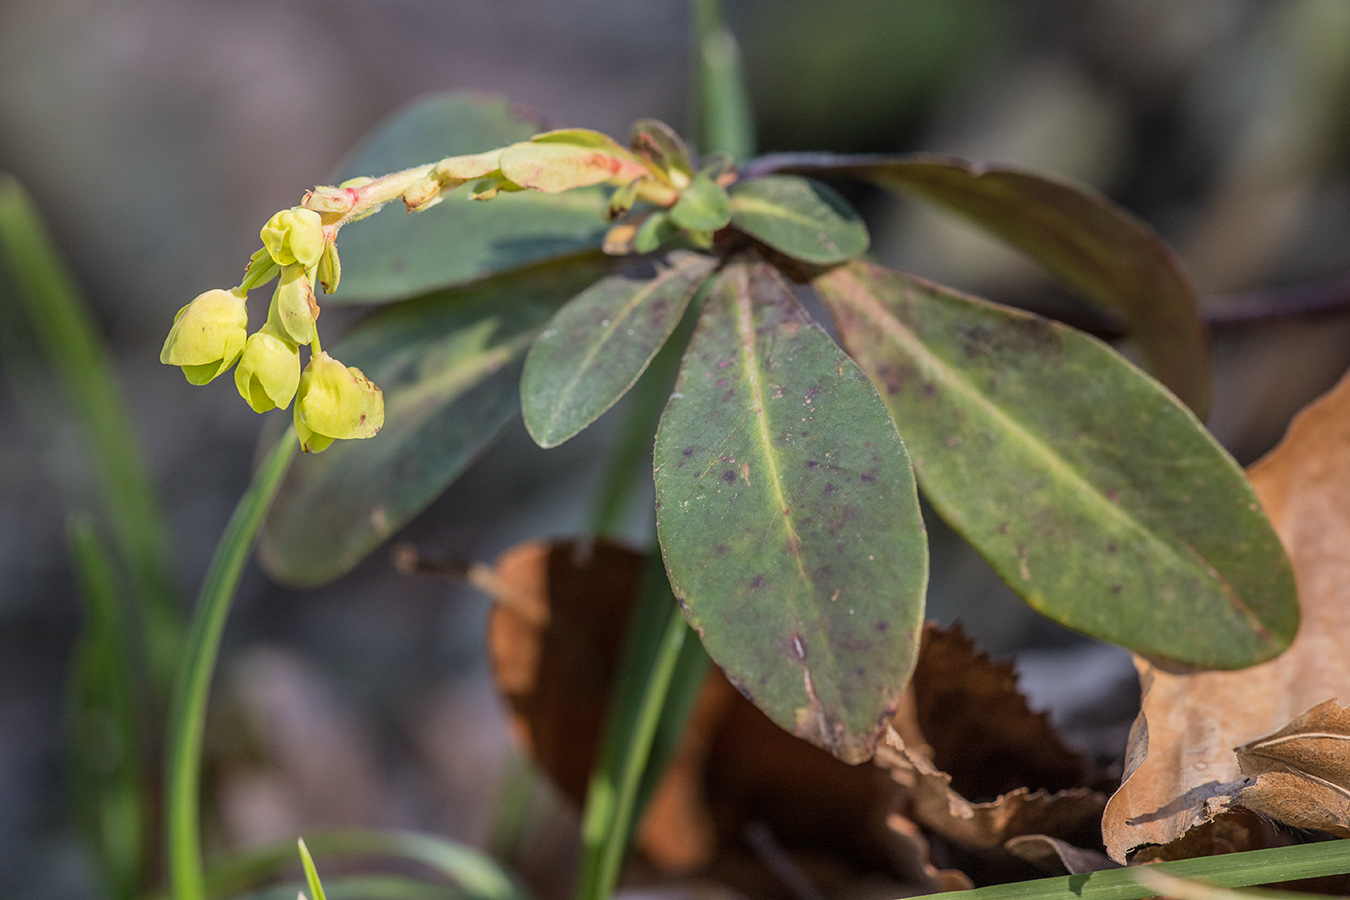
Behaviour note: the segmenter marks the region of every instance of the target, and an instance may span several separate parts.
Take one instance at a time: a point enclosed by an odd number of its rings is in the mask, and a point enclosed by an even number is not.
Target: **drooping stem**
[[[188,632],[187,644],[181,657],[170,712],[166,767],[166,852],[171,896],[176,900],[206,900],[203,855],[200,836],[200,772],[207,699],[224,627],[241,575],[265,513],[299,445],[289,428],[263,463],[229,520],[205,577]]]

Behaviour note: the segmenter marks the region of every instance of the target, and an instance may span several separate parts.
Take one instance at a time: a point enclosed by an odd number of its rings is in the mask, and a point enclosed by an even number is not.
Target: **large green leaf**
[[[836,263],[855,257],[868,249],[869,237],[865,225],[852,207],[832,189],[818,182],[792,176],[769,176],[735,183],[730,190],[731,221],[743,231],[784,254],[809,263],[823,265]]]
[[[709,296],[657,435],[655,451],[658,533],[673,590],[709,653],[741,691],[781,726],[852,763],[868,758],[913,667],[927,576],[926,542],[908,458],[885,408],[864,374],[805,313],[777,273],[765,263],[729,265]]]
[[[340,290],[322,303],[381,302],[409,297],[550,259],[599,249],[606,229],[606,192],[596,187],[551,196],[532,191],[501,194],[489,201],[470,201],[467,187],[451,192],[440,204],[422,212],[408,215],[397,202],[373,217],[343,228],[337,240],[343,266]],[[426,98],[393,115],[341,168],[340,181],[355,176],[377,176],[452,156],[483,152],[525,140],[541,129],[538,123],[523,118],[503,100],[478,94],[452,92]]]
[[[816,283],[837,324],[841,340],[879,387],[909,448],[925,496],[1031,606],[1058,622],[1145,654],[1202,667],[1237,668],[1269,658],[1289,645],[1299,617],[1290,563],[1244,475],[1189,411],[1152,380],[1097,339],[1026,313],[1004,308],[875,265],[856,262],[822,275]]]
[[[1122,313],[1141,344],[1154,374],[1202,418],[1207,415],[1211,397],[1211,372],[1208,345],[1195,291],[1173,253],[1148,226],[1092,189],[1015,168],[928,154],[893,157],[853,157],[810,154],[763,158],[760,170],[852,174],[947,207],[1034,259],[1069,288],[1089,300]]]
[[[518,377],[529,342],[561,303],[603,272],[599,266],[548,266],[496,278],[477,286],[435,294],[381,310],[364,321],[332,351],[336,359],[359,368],[385,391],[385,426],[377,436],[369,440],[337,442],[326,451],[297,460],[271,510],[261,544],[261,557],[274,577],[293,584],[313,585],[341,575],[437,497],[518,411]]]
[[[577,434],[612,406],[634,384],[675,329],[698,288],[718,262],[713,257],[691,253],[674,253],[667,259],[671,265],[639,275],[618,272],[597,282],[562,308],[535,341],[526,360],[521,386],[522,410],[527,429],[540,446],[553,448]]]

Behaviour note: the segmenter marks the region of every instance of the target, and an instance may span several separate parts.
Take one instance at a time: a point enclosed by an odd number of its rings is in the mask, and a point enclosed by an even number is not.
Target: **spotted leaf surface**
[[[780,726],[852,763],[868,758],[914,665],[927,576],[926,542],[908,457],[882,402],[864,374],[806,314],[774,270],[763,263],[737,262],[725,269],[709,295],[657,435],[655,451],[659,538],[673,589],[710,654],[737,687]]]

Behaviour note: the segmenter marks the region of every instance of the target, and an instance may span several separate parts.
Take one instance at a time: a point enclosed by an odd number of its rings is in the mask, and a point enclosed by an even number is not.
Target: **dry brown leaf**
[[[1177,672],[1137,659],[1144,694],[1141,714],[1132,733],[1126,780],[1109,802],[1102,826],[1109,855],[1120,862],[1137,846],[1169,844],[1233,804],[1246,782],[1233,749],[1281,727],[1298,713],[1331,698],[1350,696],[1350,655],[1343,650],[1350,635],[1350,473],[1350,380],[1350,375],[1295,417],[1281,445],[1249,469],[1249,477],[1291,558],[1299,588],[1302,622],[1291,649],[1273,661],[1235,672]]]
[[[1054,792],[1018,787],[987,802],[972,803],[952,788],[952,777],[935,767],[922,752],[908,748],[893,728],[887,734],[886,743],[912,770],[914,776],[907,809],[911,817],[950,841],[970,849],[989,849],[1001,847],[1011,838],[1031,834],[1053,835],[1077,846],[1095,845],[1097,827],[1105,800],[1103,795],[1085,788],[1075,788]],[[896,764],[891,754],[881,754],[878,759],[884,764]]]
[[[977,648],[959,625],[944,629],[929,622],[924,631],[922,647],[911,682],[910,695],[915,723],[933,765],[950,776],[952,786],[963,798],[974,801],[990,800],[1016,788],[1053,791],[1079,787],[1085,783],[1087,765],[1080,754],[1066,747],[1044,713],[1032,711],[1018,688],[1014,665],[994,660]],[[908,741],[911,750],[917,749],[916,735],[905,733],[903,712],[897,716],[900,735]]]
[[[826,894],[866,873],[889,872],[904,879],[907,892],[933,892],[955,882],[948,875],[912,861],[927,861],[927,847],[886,828],[886,817],[903,787],[875,766],[849,766],[782,730],[745,699],[714,668],[704,686],[687,730],[640,823],[637,842],[645,857],[663,876],[698,871],[756,897],[793,896],[782,875],[785,859]],[[572,801],[582,803],[643,560],[639,554],[602,542],[581,558],[572,544],[533,542],[509,550],[501,557],[489,582],[497,598],[489,622],[489,647],[494,677],[510,705],[513,725],[527,750]]]
[[[1111,860],[1103,852],[1078,847],[1060,839],[1040,834],[1016,836],[1005,842],[1004,848],[1018,857],[1034,864],[1050,873],[1076,875],[1118,867],[1117,863]]]
[[[1242,791],[1242,805],[1296,827],[1324,830],[1350,838],[1350,712],[1333,701],[1326,701],[1301,714],[1280,730],[1235,749],[1243,774],[1257,778],[1256,783]]]

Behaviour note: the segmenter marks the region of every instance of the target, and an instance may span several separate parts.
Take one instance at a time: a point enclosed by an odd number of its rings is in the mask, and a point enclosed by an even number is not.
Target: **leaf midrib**
[[[1048,469],[1090,498],[1093,507],[1105,510],[1107,515],[1143,537],[1148,544],[1161,548],[1162,555],[1175,559],[1182,569],[1196,572],[1202,579],[1213,582],[1206,568],[1218,572],[1212,563],[1196,550],[1184,556],[1154,534],[1133,515],[1107,499],[1096,486],[1082,476],[1050,446],[1041,440],[983,395],[960,373],[927,348],[896,316],[892,315],[870,291],[864,289],[857,275],[840,272],[842,276],[851,279],[858,289],[850,292],[853,302],[863,309],[885,334],[892,337],[936,379],[986,413],[1046,463]],[[1220,579],[1217,585],[1232,607],[1243,614],[1259,637],[1270,631],[1257,615],[1232,589],[1226,580]],[[1187,557],[1193,555],[1204,563],[1199,565]]]
[[[682,269],[672,268],[666,272],[659,274],[631,296],[603,330],[600,338],[592,343],[562,388],[555,396],[554,414],[546,419],[549,429],[547,438],[551,441],[558,439],[558,424],[562,417],[564,403],[569,402],[591,365],[604,347],[608,346],[619,327],[631,317],[635,310],[658,291],[674,279],[689,274]],[[631,387],[636,381],[645,366],[660,348],[659,341],[656,348],[649,352],[643,365],[639,367],[626,387]],[[679,317],[672,317],[677,324]],[[673,326],[666,331],[668,336]]]

